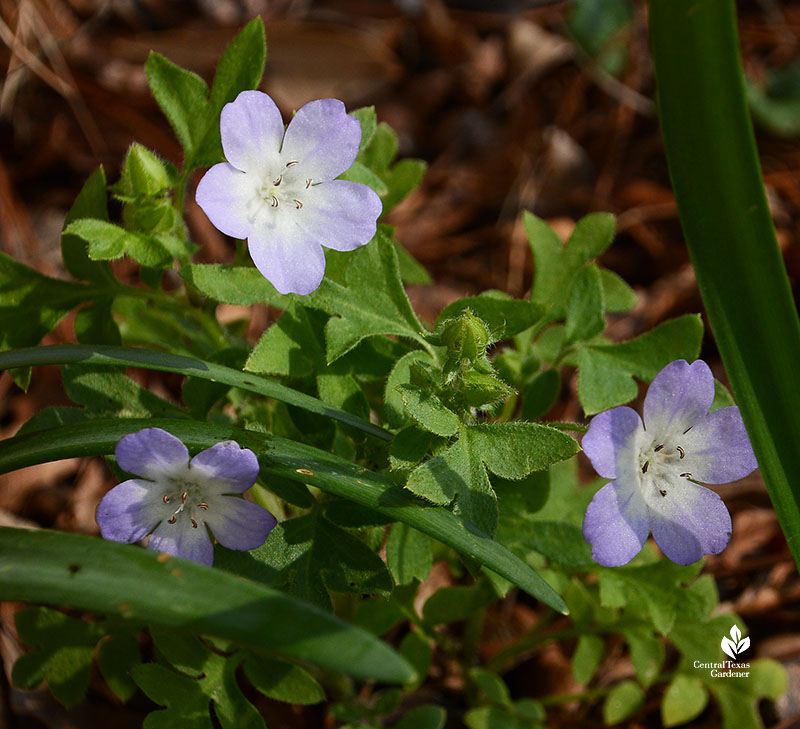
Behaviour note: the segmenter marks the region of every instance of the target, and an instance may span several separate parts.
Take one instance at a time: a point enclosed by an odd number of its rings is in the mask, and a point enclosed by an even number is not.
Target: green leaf
[[[603,292],[603,298],[605,305],[605,310],[609,312],[625,312],[635,307],[638,301],[638,297],[634,290],[617,274],[610,270],[603,268],[599,268]]]
[[[627,680],[616,685],[607,696],[603,705],[603,720],[606,725],[615,725],[634,715],[644,703],[645,693],[635,681]]]
[[[432,665],[432,648],[430,640],[422,635],[419,631],[411,630],[403,638],[398,649],[400,653],[415,669],[417,677],[403,686],[407,691],[416,689],[423,684]]]
[[[791,375],[800,359],[800,322],[761,177],[758,154],[746,104],[735,5],[707,0],[677,0],[665,3],[650,2],[650,27],[662,132],[683,229],[711,327],[774,506],[796,563],[800,565],[800,461],[797,457],[797,444],[800,440],[800,393]]]
[[[439,436],[451,436],[458,432],[460,421],[457,415],[445,406],[434,394],[427,392],[421,388],[411,384],[404,384],[397,388],[401,395],[405,407],[417,423],[425,429]]]
[[[462,427],[459,440],[444,453],[433,457],[412,472],[405,487],[435,504],[448,504],[456,498],[455,510],[467,521],[492,534],[497,523],[497,507],[496,498],[484,466],[497,475],[506,478],[518,479],[574,454],[580,449],[574,439],[562,432],[539,424],[516,422],[512,423],[496,423]]]
[[[421,508],[422,503],[387,478],[339,457],[311,447],[265,434],[224,425],[213,425],[185,420],[166,420],[152,418],[139,420],[95,420],[12,437],[0,442],[0,473],[48,461],[77,456],[112,454],[120,437],[147,427],[161,427],[176,436],[195,452],[208,448],[220,441],[233,440],[261,455],[261,472],[267,483],[273,475],[303,484],[309,484],[383,514],[393,521],[402,521],[460,552],[504,577],[534,597],[562,612],[567,611],[564,602],[539,575],[518,558],[487,535],[467,526],[446,509]]]
[[[367,185],[381,196],[387,195],[389,189],[384,181],[373,171],[356,160],[351,167],[345,172],[340,175],[337,179],[347,180]]]
[[[707,705],[709,698],[708,692],[700,678],[681,674],[677,674],[670,683],[665,692],[661,707],[661,715],[664,726],[669,727],[687,723],[700,715]]]
[[[566,317],[565,342],[569,344],[578,341],[589,340],[602,332],[605,327],[603,287],[599,268],[595,265],[589,265],[580,269],[576,276],[575,281],[572,287]]]
[[[422,583],[429,575],[433,561],[430,537],[401,522],[394,524],[388,539],[386,549],[386,561],[397,585],[410,584],[415,579]]]
[[[443,729],[447,716],[444,708],[434,704],[426,704],[424,705],[415,707],[407,712],[394,726],[394,729]]]
[[[548,558],[552,562],[567,566],[583,566],[592,564],[591,549],[584,539],[580,527],[568,523],[538,519],[529,519],[526,524],[527,533],[520,536],[517,544],[524,545],[525,549],[535,551]]]
[[[160,705],[168,707],[163,711],[157,711],[148,715],[143,724],[143,729],[170,729],[178,725],[190,729],[212,729],[213,726],[209,715],[209,698],[198,683],[185,676],[180,675],[161,665],[147,664],[133,668],[132,675],[136,683],[151,700]]]
[[[208,100],[208,88],[204,80],[195,74],[178,66],[152,50],[144,66],[150,88],[163,113],[167,118],[183,148],[185,158],[190,159],[194,156],[206,131],[211,112]]]
[[[587,416],[626,403],[635,397],[638,391],[634,377],[650,382],[664,366],[677,359],[695,360],[699,353],[703,332],[703,326],[699,315],[688,314],[664,322],[648,332],[630,341],[616,344],[610,343],[587,344],[580,349],[577,359],[579,369],[578,392],[580,402]]]
[[[332,605],[327,590],[363,594],[388,594],[393,586],[390,574],[382,560],[360,540],[334,525],[315,511],[310,514],[284,521],[273,529],[264,545],[250,552],[250,558],[257,563],[261,579],[295,596],[329,609]]]
[[[626,603],[635,606],[641,615],[648,615],[656,629],[664,635],[669,635],[679,615],[682,623],[692,622],[703,623],[707,618],[703,599],[693,592],[685,589],[685,585],[694,578],[702,565],[698,563],[685,567],[664,560],[651,565],[611,569],[603,568],[598,571],[601,601],[606,607],[620,607]]]
[[[509,338],[535,325],[543,317],[545,307],[526,300],[512,298],[500,292],[488,291],[477,296],[460,299],[445,307],[437,319],[437,326],[446,319],[456,317],[467,309],[474,315],[486,322],[494,340]]]
[[[409,251],[398,242],[394,241],[397,255],[400,274],[402,281],[407,284],[416,285],[430,285],[433,281],[432,277],[423,264],[416,260]]]
[[[253,372],[299,378],[308,376],[325,366],[324,344],[321,340],[322,329],[327,319],[321,312],[312,310],[295,301],[290,303],[275,323],[266,330],[245,363],[245,369]]]
[[[398,148],[398,137],[388,124],[381,122],[377,127],[367,147],[359,153],[359,160],[372,170],[380,173],[386,170],[396,157]]]
[[[72,222],[63,232],[78,237],[87,242],[89,255],[93,261],[117,259],[127,254],[143,266],[158,268],[165,268],[172,265],[174,256],[172,242],[166,246],[164,236],[150,236],[128,231],[121,227],[105,221],[88,218]]]
[[[136,687],[130,675],[133,668],[141,663],[139,641],[137,636],[126,634],[111,635],[100,643],[97,655],[97,664],[104,679],[113,692],[121,701],[126,702],[135,694]]]
[[[454,586],[441,588],[431,595],[425,603],[422,611],[424,622],[431,626],[465,620],[475,611],[495,601],[497,597],[490,583],[485,579],[472,585],[466,586]]]
[[[74,324],[76,337],[81,344],[107,344],[119,346],[122,342],[119,329],[113,317],[112,308],[113,298],[100,298],[79,310],[76,314]]]
[[[94,625],[71,618],[56,611],[45,608],[29,608],[16,613],[17,632],[24,643],[40,650],[22,656],[15,662],[12,674],[14,684],[24,689],[30,690],[46,679],[54,697],[66,707],[76,705],[85,695],[88,688],[90,669],[95,647],[102,634]]]
[[[566,459],[576,454],[580,449],[575,439],[563,432],[542,424],[518,422],[512,423],[493,423],[471,426],[468,430],[482,459],[490,471],[503,478],[520,479],[535,471],[543,470],[552,464]]]
[[[631,660],[635,669],[638,681],[645,687],[650,686],[659,674],[663,665],[665,657],[665,648],[663,642],[646,627],[627,628],[623,633],[629,645]]]
[[[773,134],[787,138],[796,137],[800,132],[800,64],[796,61],[784,67],[769,70],[764,84],[751,78],[746,79],[747,99],[754,118],[759,124]]]
[[[256,268],[218,264],[189,264],[182,267],[179,272],[180,276],[204,295],[216,301],[238,305],[248,305],[262,303],[285,309],[292,297],[278,293]]]
[[[420,463],[427,454],[434,437],[432,433],[412,425],[405,428],[395,435],[390,448],[390,469],[395,470],[410,470]]]
[[[62,374],[67,395],[74,403],[85,407],[92,412],[107,417],[141,417],[152,416],[185,418],[189,415],[181,408],[155,395],[139,385],[121,371],[114,371],[107,367],[77,364],[63,366]]]
[[[555,403],[558,398],[561,387],[561,380],[558,368],[549,368],[537,374],[523,393],[522,418],[526,420],[534,420],[545,415]]]
[[[530,300],[549,307],[549,319],[554,320],[564,317],[572,285],[576,274],[583,265],[601,254],[612,243],[615,226],[614,216],[606,213],[596,213],[588,215],[578,221],[570,238],[564,246],[556,233],[542,220],[527,211],[522,218],[530,242],[534,258],[534,283]]]
[[[74,278],[99,284],[112,285],[118,284],[107,263],[91,261],[88,256],[86,242],[82,239],[62,232],[61,241],[62,259],[67,270]],[[86,181],[72,206],[68,212],[63,225],[64,229],[77,220],[83,218],[93,218],[108,221],[107,193],[105,172],[101,165]]]
[[[258,691],[272,699],[293,704],[306,705],[318,703],[325,700],[325,693],[321,685],[306,671],[298,666],[265,658],[260,656],[248,656],[244,663],[244,670],[248,679]]]
[[[0,252],[0,350],[4,350],[38,344],[45,335],[55,328],[64,316],[79,304],[92,298],[94,293],[89,287],[47,277],[20,263]],[[12,373],[19,386],[26,390],[30,377],[30,370]],[[27,367],[27,365],[19,364],[10,367]]]
[[[350,115],[356,118],[359,122],[361,126],[361,137],[359,151],[367,147],[373,139],[377,126],[377,119],[374,105],[367,107],[362,107],[351,112]]]
[[[722,714],[723,724],[726,728],[745,729],[763,729],[763,724],[758,707],[759,700],[766,697],[775,700],[785,693],[788,687],[786,671],[777,661],[770,659],[759,659],[751,662],[749,676],[709,679],[706,683],[719,704]]]
[[[223,157],[220,138],[219,123],[220,112],[225,104],[233,101],[242,90],[257,89],[263,75],[266,58],[266,40],[262,19],[257,16],[244,27],[234,38],[224,52],[217,66],[209,99],[206,126],[203,133],[195,164],[208,165],[222,161]]]
[[[57,604],[100,613],[116,614],[155,625],[218,636],[246,645],[250,650],[270,652],[352,675],[392,682],[409,680],[412,671],[405,661],[383,644],[367,634],[306,603],[269,588],[221,571],[176,558],[164,559],[150,551],[81,535],[9,528],[0,528],[0,552],[3,556],[3,579],[0,585],[0,599]]]
[[[404,198],[419,185],[423,178],[427,169],[427,163],[419,159],[404,159],[399,161],[381,176],[388,187],[388,192],[383,197],[383,215],[387,214]]]
[[[506,684],[500,676],[493,672],[482,668],[474,668],[469,672],[469,677],[475,684],[488,702],[500,705],[507,706],[511,706],[511,699],[509,690]]]
[[[594,675],[605,652],[605,643],[601,636],[585,634],[579,637],[577,645],[571,659],[572,672],[576,682],[582,685],[587,685]]]
[[[33,365],[81,363],[103,366],[114,366],[139,367],[182,374],[225,384],[275,399],[319,415],[329,417],[386,440],[391,440],[391,435],[382,429],[344,411],[331,408],[315,398],[262,377],[251,375],[211,362],[138,348],[122,348],[97,345],[90,347],[71,345],[57,345],[0,353],[0,370],[16,367]]]
[[[426,346],[423,326],[414,312],[402,286],[394,244],[386,235],[379,231],[373,242],[353,253],[346,277],[347,287],[324,278],[319,290],[309,296],[309,303],[318,306],[334,316],[328,323],[325,330],[328,350],[328,363],[332,362],[348,352],[366,337],[378,335],[394,335],[410,339]]]

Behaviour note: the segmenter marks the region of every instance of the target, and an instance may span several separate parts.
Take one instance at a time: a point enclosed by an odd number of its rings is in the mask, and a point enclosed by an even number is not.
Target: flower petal
[[[296,114],[289,124],[283,142],[281,157],[285,162],[296,161],[302,166],[303,174],[317,182],[331,180],[347,170],[353,163],[356,157],[361,139],[361,125],[355,118],[347,115],[344,103],[335,99],[324,99],[306,103]]]
[[[267,510],[256,504],[237,497],[225,496],[214,501],[214,509],[207,512],[204,517],[218,542],[227,548],[245,551],[255,549],[263,544],[270,532],[277,522],[276,518]]]
[[[664,442],[670,436],[675,437],[708,413],[711,407],[715,393],[714,378],[708,365],[702,359],[690,364],[684,360],[678,360],[670,363],[654,378],[648,390],[644,403],[644,424],[646,430],[653,440]]]
[[[684,468],[695,480],[712,484],[719,484],[731,482],[747,476],[758,467],[752,448],[739,411],[738,407],[727,407],[712,412],[697,422],[690,431],[681,437],[681,444],[685,451]]]
[[[173,525],[164,520],[150,537],[148,548],[156,551],[165,553],[210,566],[213,562],[213,545],[204,524],[200,524],[197,528],[192,527],[189,519],[179,519]]]
[[[714,492],[685,479],[673,479],[668,483],[661,483],[666,493],[663,497],[656,492],[645,496],[650,512],[651,527],[655,541],[669,559],[680,565],[692,564],[706,554],[717,554],[727,546],[731,535],[731,517],[722,499]]]
[[[281,114],[274,102],[267,94],[256,90],[245,90],[240,93],[234,101],[225,105],[222,110],[220,120],[220,131],[223,150],[227,161],[239,170],[262,176],[268,170],[280,169],[279,152],[284,134],[284,127]]]
[[[186,447],[179,439],[160,428],[147,428],[123,437],[117,444],[115,451],[117,463],[122,470],[157,482],[163,476],[185,468],[189,460],[189,453]]]
[[[598,474],[605,478],[619,478],[624,477],[634,482],[634,473],[638,466],[638,440],[642,432],[642,422],[637,412],[628,407],[622,406],[598,414],[591,421],[588,431],[583,437],[581,445]]]
[[[218,443],[193,457],[189,466],[190,472],[200,470],[208,480],[206,488],[211,489],[218,493],[240,493],[251,487],[257,478],[259,470],[259,465],[257,457],[251,450],[241,447],[233,440]]]
[[[254,214],[259,204],[264,204],[257,197],[255,184],[252,176],[238,170],[228,163],[221,163],[210,168],[203,177],[198,185],[195,196],[196,201],[216,228],[227,235],[244,240],[252,232]]]
[[[377,193],[365,184],[342,180],[333,180],[322,184],[312,186],[305,196],[304,207],[298,211],[298,224],[323,246],[339,251],[350,251],[368,243],[376,233],[377,220],[382,210],[382,203]]]
[[[298,229],[293,237],[291,227],[296,224],[284,216],[277,217],[278,225],[258,228],[248,239],[250,254],[257,268],[273,285],[281,294],[294,293],[305,295],[310,293],[318,287],[323,277],[325,268],[325,256],[319,243]]]
[[[592,545],[592,555],[596,562],[605,566],[619,566],[625,564],[635,557],[642,548],[649,534],[649,523],[648,510],[637,488],[620,481],[612,481],[597,492],[587,510],[583,524],[583,537]]]
[[[96,518],[102,537],[109,540],[130,543],[138,541],[152,531],[164,516],[164,505],[161,499],[161,490],[159,486],[150,481],[134,479],[120,483],[104,495],[96,509]]]

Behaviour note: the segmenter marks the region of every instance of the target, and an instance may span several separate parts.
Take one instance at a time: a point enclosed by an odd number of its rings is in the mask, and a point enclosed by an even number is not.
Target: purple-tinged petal
[[[679,565],[687,565],[698,561],[703,555],[720,553],[727,546],[731,535],[731,519],[723,500],[714,492],[684,479],[674,479],[668,484],[662,484],[667,495],[662,496],[658,493],[646,495],[653,535],[657,544],[668,558]]]
[[[276,518],[269,512],[257,504],[232,496],[224,496],[214,502],[214,507],[204,514],[204,518],[218,542],[229,549],[248,551],[261,546],[277,522]]]
[[[353,117],[348,116],[344,105],[341,101],[334,99],[323,99],[307,103],[296,114],[290,122],[283,141],[281,156],[284,162],[297,161],[302,168],[304,175],[316,182],[331,180],[347,170],[353,163],[357,155],[362,133],[360,123]]]
[[[191,459],[189,477],[192,478],[192,471],[199,470],[208,479],[206,488],[218,493],[240,493],[251,487],[257,478],[259,471],[259,465],[257,457],[251,450],[241,447],[234,441],[225,441],[216,444],[198,454]]]
[[[153,532],[147,545],[149,549],[169,554],[209,566],[213,564],[213,546],[204,523],[200,523],[197,528],[193,527],[188,519],[178,519],[177,523],[171,524],[165,521]]]
[[[280,168],[279,153],[284,133],[284,127],[281,114],[274,102],[267,94],[254,90],[247,90],[241,92],[234,101],[225,105],[222,110],[220,121],[220,131],[223,150],[227,161],[237,169],[246,172],[262,175],[268,170]]]
[[[253,176],[240,171],[227,163],[221,163],[210,168],[199,182],[195,197],[198,204],[215,227],[222,232],[235,238],[244,239],[252,233],[254,212],[262,202],[258,198]]]
[[[152,480],[157,481],[164,475],[169,475],[185,468],[189,460],[188,450],[179,439],[160,428],[147,428],[125,436],[118,442],[115,452],[117,463],[123,471]]]
[[[249,252],[257,268],[281,294],[294,293],[306,295],[317,289],[322,280],[325,268],[325,258],[321,245],[300,231],[294,238],[290,227],[292,222],[258,230],[248,238]]]
[[[376,192],[364,184],[342,180],[335,180],[322,184],[312,186],[305,195],[304,206],[299,212],[298,223],[312,237],[323,246],[339,251],[350,251],[368,243],[376,233],[377,220],[382,210],[382,203]]]
[[[161,487],[149,481],[133,479],[120,483],[104,495],[96,510],[96,518],[102,537],[112,541],[131,543],[138,541],[150,533],[164,516]]]
[[[649,522],[648,511],[637,487],[613,480],[598,491],[587,509],[583,524],[583,535],[592,548],[592,555],[597,563],[606,566],[619,566],[627,563],[640,552],[649,534]]]
[[[631,479],[638,465],[638,440],[642,431],[642,424],[639,415],[631,408],[622,406],[598,414],[591,421],[587,432],[583,437],[581,445],[598,474],[605,478],[626,478]]]
[[[758,467],[741,415],[737,407],[726,407],[713,412],[696,422],[689,432],[681,436],[680,442],[686,454],[682,466],[695,480],[712,484],[722,484],[740,479],[748,475]]]
[[[684,360],[678,360],[670,363],[654,378],[648,390],[644,403],[644,427],[651,438],[660,442],[667,440],[669,436],[676,437],[709,412],[715,395],[714,377],[708,365],[702,359],[690,364]]]

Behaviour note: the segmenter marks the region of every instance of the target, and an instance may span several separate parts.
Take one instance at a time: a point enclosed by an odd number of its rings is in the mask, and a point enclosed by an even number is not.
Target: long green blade
[[[308,603],[235,575],[174,558],[163,559],[153,552],[77,534],[0,527],[0,599],[70,606],[105,614],[115,613],[147,623],[230,639],[252,649],[304,661],[361,678],[400,683],[414,675],[411,666],[391,648],[367,632],[350,625]]]
[[[318,399],[258,375],[254,375],[211,362],[141,348],[117,347],[102,345],[65,345],[25,348],[0,352],[0,371],[18,367],[75,363],[114,366],[129,366],[181,374],[225,384],[272,398],[316,414],[334,419],[387,441],[392,439],[391,433],[350,413],[327,405]]]
[[[447,509],[429,506],[385,477],[318,449],[273,436],[228,426],[169,419],[124,419],[120,420],[96,420],[44,430],[0,441],[0,473],[48,461],[72,457],[112,454],[120,437],[147,427],[160,427],[178,437],[193,451],[204,449],[222,440],[231,439],[259,454],[262,475],[274,474],[308,484],[371,508],[395,520],[402,521],[431,536],[506,578],[531,595],[563,613],[568,612],[564,601],[534,570],[492,538],[471,526],[467,526]]]
[[[709,319],[756,453],[767,487],[796,562],[800,565],[800,464],[796,451],[800,440],[800,390],[797,386],[797,371],[800,366],[800,327],[765,196],[747,104],[736,27],[736,9],[733,0],[650,0],[650,26],[658,92],[659,112],[668,162],[683,228]]]

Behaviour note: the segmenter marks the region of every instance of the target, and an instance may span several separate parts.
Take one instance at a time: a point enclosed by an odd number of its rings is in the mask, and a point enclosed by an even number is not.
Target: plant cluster
[[[726,728],[758,728],[758,700],[782,694],[786,676],[773,660],[752,660],[748,677],[714,676],[696,664],[721,661],[720,639],[743,620],[718,610],[718,590],[699,559],[726,547],[731,520],[718,497],[695,482],[722,483],[747,475],[757,465],[732,397],[698,358],[704,328],[698,315],[681,315],[625,343],[605,337],[606,315],[631,310],[637,295],[620,277],[596,262],[614,240],[614,216],[594,213],[579,220],[565,245],[544,220],[523,214],[536,269],[531,295],[520,300],[492,290],[451,303],[429,327],[414,312],[403,283],[426,283],[428,274],[395,239],[385,217],[425,174],[421,160],[397,160],[398,138],[370,106],[347,113],[335,100],[314,101],[300,109],[285,130],[276,105],[258,90],[266,56],[263,25],[256,19],[235,38],[221,59],[212,85],[153,52],[146,67],[150,88],[184,149],[180,170],[137,143],[131,146],[113,185],[100,168],[87,181],[66,218],[61,243],[69,281],[46,277],[0,253],[0,365],[27,389],[33,365],[60,364],[70,407],[47,407],[0,445],[0,472],[67,456],[104,455],[121,482],[103,498],[96,515],[103,539],[0,528],[0,598],[78,608],[107,617],[89,621],[43,606],[17,612],[19,638],[33,650],[14,665],[14,684],[29,689],[45,679],[57,700],[72,706],[87,692],[92,664],[122,702],[140,690],[158,706],[144,727],[264,728],[253,695],[301,705],[327,701],[329,715],[344,728],[442,729],[446,709],[414,698],[436,661],[456,664],[465,689],[464,723],[471,729],[535,729],[546,725],[548,709],[573,701],[600,702],[605,723],[620,724],[657,696],[665,727],[697,718],[714,696]],[[502,676],[540,646],[556,639],[571,647],[572,676],[585,691],[567,696],[512,697]],[[208,166],[196,198],[217,228],[238,239],[234,264],[200,264],[182,214],[191,174]],[[483,661],[478,650],[486,614],[517,588],[539,607],[533,628]],[[577,399],[591,423],[583,444],[601,478],[579,487],[576,458],[586,425],[546,420],[570,372],[577,372]],[[253,348],[245,337],[248,321],[219,322],[219,304],[267,304],[282,312]],[[183,375],[180,404],[142,388],[126,373],[129,366]],[[595,680],[612,649],[630,657],[630,676],[612,686]],[[75,345],[37,346],[66,314],[75,311]],[[421,600],[418,592],[435,563],[446,563],[455,582]],[[108,262],[126,256],[140,264],[138,285],[120,282]],[[626,404],[653,379],[641,419]],[[673,564],[646,543],[650,528]],[[150,551],[125,544],[148,536]]]

